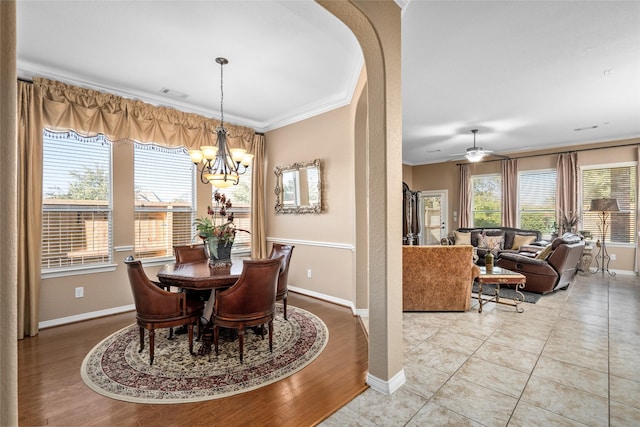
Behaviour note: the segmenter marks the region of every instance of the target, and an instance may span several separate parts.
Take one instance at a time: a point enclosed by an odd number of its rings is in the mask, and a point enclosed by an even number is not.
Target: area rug
[[[98,393],[111,398],[130,402],[162,404],[184,403],[216,399],[256,389],[290,376],[312,362],[325,349],[329,334],[326,325],[314,314],[296,307],[288,306],[287,310],[288,320],[284,320],[281,304],[277,304],[277,312],[273,330],[273,354],[269,350],[267,333],[262,340],[260,335],[248,330],[245,335],[244,352],[244,363],[240,364],[237,339],[230,336],[220,338],[219,355],[212,351],[209,355],[193,356],[188,352],[188,339],[186,335],[178,335],[169,341],[167,329],[156,331],[154,363],[150,366],[147,334],[145,334],[145,349],[139,354],[139,331],[137,325],[131,325],[109,336],[93,348],[85,358],[81,367],[81,376],[89,388]],[[194,353],[198,351],[200,343],[194,341]]]
[[[514,299],[517,295],[514,289],[502,286],[500,288],[499,294],[501,298],[510,299]],[[521,291],[524,296],[524,302],[535,304],[543,295],[529,292]],[[483,295],[490,296],[495,296],[495,289],[496,285],[492,284],[483,284]],[[479,289],[477,283],[474,283],[473,286],[472,293],[477,294]]]

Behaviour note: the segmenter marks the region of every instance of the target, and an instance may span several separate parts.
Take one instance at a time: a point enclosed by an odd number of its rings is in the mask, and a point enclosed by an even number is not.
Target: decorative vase
[[[488,251],[485,256],[485,265],[487,272],[491,272],[493,268],[494,262],[494,256],[491,251]]]
[[[209,264],[216,267],[222,267],[226,266],[231,265],[231,251],[233,243],[229,242],[225,243],[215,238],[208,238],[205,242],[205,250],[209,259]]]

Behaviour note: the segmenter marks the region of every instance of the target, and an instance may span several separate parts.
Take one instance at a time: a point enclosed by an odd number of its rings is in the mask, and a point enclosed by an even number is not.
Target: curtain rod
[[[603,149],[614,148],[626,147],[631,146],[636,146],[640,145],[640,143],[628,143],[626,144],[621,144],[609,146],[599,147],[594,147],[571,150],[566,151],[562,151],[547,153],[534,154],[515,157],[509,157],[505,155],[506,159],[493,159],[480,162],[478,163],[484,163],[495,162],[503,160],[517,159],[521,159],[538,157],[554,155],[565,154],[576,152],[590,151]],[[469,162],[467,163],[456,163],[456,166],[464,165],[473,163]]]

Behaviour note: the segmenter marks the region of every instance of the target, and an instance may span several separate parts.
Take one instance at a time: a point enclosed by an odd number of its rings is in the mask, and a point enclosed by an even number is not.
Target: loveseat
[[[555,239],[546,247],[533,256],[529,253],[501,253],[495,265],[526,275],[525,291],[544,294],[569,286],[575,278],[578,264],[581,259],[585,243],[581,236],[571,233],[565,233],[564,235]]]
[[[470,245],[459,245],[455,246],[403,246],[403,311],[467,311],[470,307],[471,292],[474,279],[479,276],[480,270],[472,261],[473,249]]]
[[[506,227],[494,227],[490,228],[460,228],[455,231],[441,243],[450,245],[469,244],[476,248],[477,258],[476,263],[481,266],[485,265],[484,257],[490,249],[496,257],[505,252],[517,253],[521,246],[533,244],[541,240],[541,235],[540,231]]]

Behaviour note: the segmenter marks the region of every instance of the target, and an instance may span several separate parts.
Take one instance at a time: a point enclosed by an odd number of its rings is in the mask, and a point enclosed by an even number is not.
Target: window
[[[519,209],[518,208],[520,228],[535,230],[539,230],[543,236],[550,237],[556,229],[556,187],[557,175],[556,170],[550,169],[548,170],[524,171],[519,173],[518,187]]]
[[[240,175],[239,183],[225,188],[218,189],[212,186],[212,197],[216,190],[226,195],[226,197],[231,199],[232,208],[228,211],[234,213],[234,223],[237,228],[251,232],[251,219],[252,167],[250,166],[245,174]],[[251,246],[251,234],[237,231],[231,254],[246,254],[250,252]],[[216,206],[212,198],[211,206]]]
[[[44,129],[43,134],[43,168],[42,172],[43,188],[42,247],[41,267],[43,270],[96,265],[110,263],[112,259],[111,147],[111,143],[102,135],[91,137],[83,137],[72,131],[64,132],[54,132]]]
[[[606,243],[632,244],[635,242],[636,224],[636,165],[629,163],[624,164],[608,165],[582,168],[582,229],[591,232],[595,239],[601,239],[600,229],[601,219],[597,212],[590,211],[591,200],[598,198],[612,198],[617,199],[620,211],[611,213],[610,219],[611,223],[606,234]]]
[[[168,148],[152,144],[134,143],[135,229],[134,253],[136,258],[173,256],[173,245],[189,244],[195,234],[193,223],[195,218],[195,178],[193,165],[186,149],[182,147]]]
[[[497,174],[479,175],[471,177],[472,191],[472,227],[498,227],[502,224],[501,211],[501,177]]]

